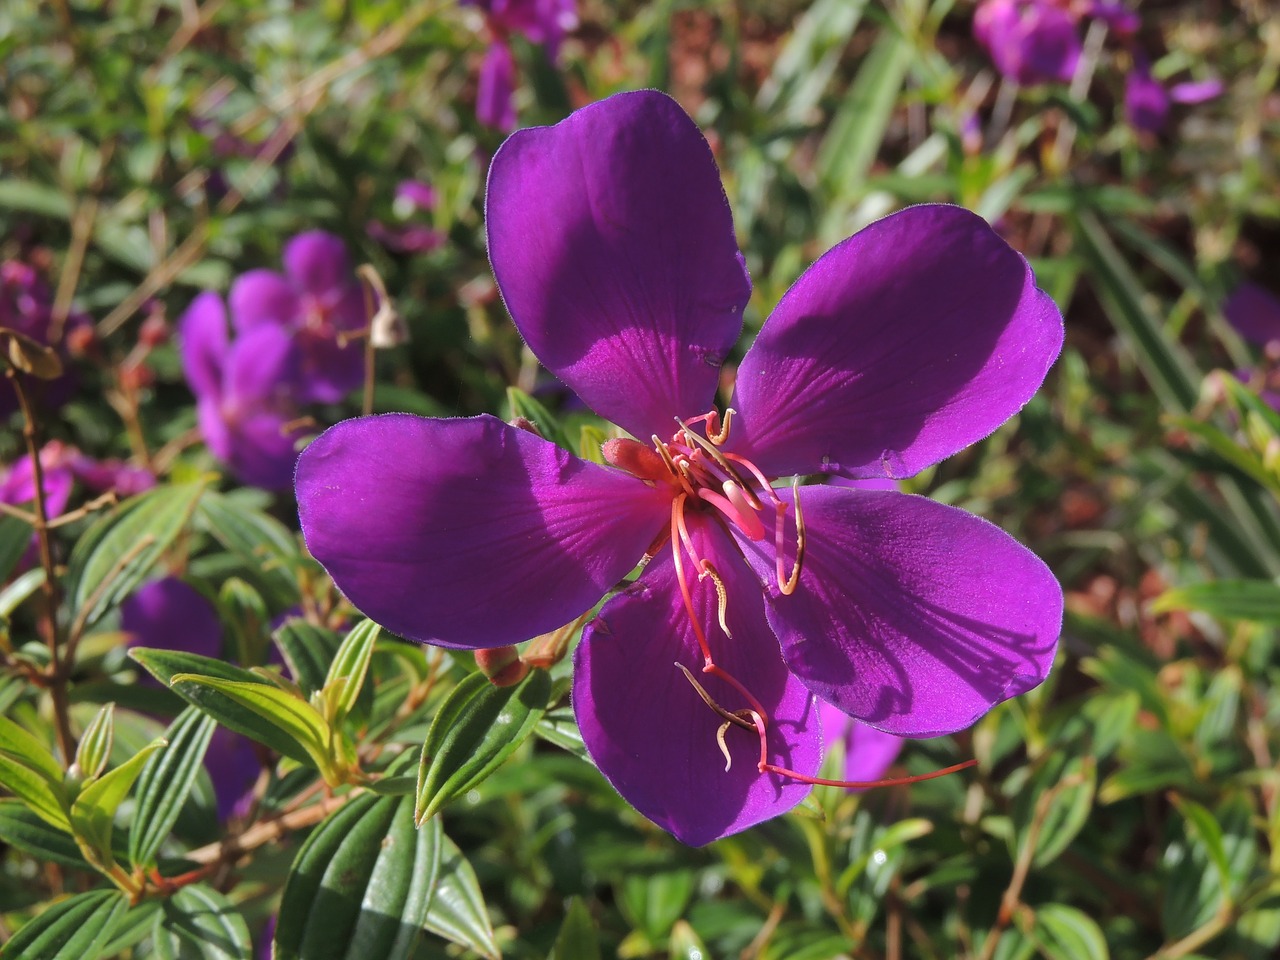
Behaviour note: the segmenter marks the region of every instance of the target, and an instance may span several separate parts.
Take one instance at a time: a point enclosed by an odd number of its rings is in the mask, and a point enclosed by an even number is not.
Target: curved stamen
[[[703,559],[701,563],[702,571],[699,576],[699,581],[707,577],[712,579],[717,595],[719,624],[726,638],[732,639],[732,634],[727,623],[727,591],[723,581],[718,572],[709,560]]]
[[[776,505],[783,502],[774,489],[765,475],[748,459],[740,455],[722,451],[722,456],[726,459],[745,468],[757,481],[760,485],[764,494]]]
[[[754,509],[762,509],[763,505],[751,490],[749,486],[733,466],[715,446],[686,427],[681,423],[682,434],[698,448],[703,451],[715,461],[742,489]]]
[[[799,479],[795,478],[792,485],[795,514],[796,536],[796,555],[793,569],[789,577],[784,579],[784,560],[785,530],[784,525],[786,510],[784,504],[775,509],[775,569],[779,589],[782,594],[789,596],[795,591],[802,568],[805,550],[805,528],[799,492]]]
[[[693,495],[693,489],[685,475],[677,467],[666,447],[655,433],[651,438],[655,448],[674,478],[682,485],[686,494]]]
[[[710,648],[698,620],[685,574],[681,548],[681,539],[685,538],[687,549],[693,550],[684,522],[683,510],[687,496],[683,494],[672,500],[672,526],[673,530],[672,541],[672,555],[684,606],[697,642],[707,664],[712,663]]]

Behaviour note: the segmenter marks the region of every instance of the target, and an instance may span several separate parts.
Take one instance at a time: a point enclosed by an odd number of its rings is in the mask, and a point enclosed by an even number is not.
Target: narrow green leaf
[[[1061,904],[1048,904],[1035,909],[1035,932],[1042,951],[1049,960],[1109,960],[1109,951],[1103,934],[1097,923],[1077,908]]]
[[[546,670],[533,670],[521,683],[510,687],[496,687],[478,672],[467,676],[440,706],[423,746],[419,775],[415,817],[420,824],[430,818],[449,801],[483,781],[527,738],[545,712],[551,689],[551,678]]]
[[[313,625],[298,617],[287,619],[273,634],[273,638],[294,678],[304,693],[309,696],[323,687],[331,665],[342,641],[336,632]]]
[[[487,909],[474,870],[453,841],[441,833],[440,838],[440,864],[435,893],[431,901],[425,924],[428,930],[446,939],[494,960],[500,956],[489,919]],[[429,823],[420,829],[431,829]]]
[[[866,6],[866,0],[817,0],[798,17],[792,30],[780,50],[767,80],[761,87],[756,103],[763,112],[776,114],[775,121],[790,125],[811,122],[811,116],[831,79]]]
[[[557,419],[547,409],[543,404],[524,391],[514,386],[507,388],[507,398],[510,415],[508,419],[513,420],[520,417],[529,421],[535,426],[542,437],[562,448],[569,449],[568,439]]]
[[[172,679],[174,690],[189,685],[206,687],[220,694],[270,724],[304,750],[311,764],[323,771],[330,769],[329,743],[331,738],[330,728],[318,710],[299,697],[269,684],[232,680],[189,673],[175,675]]]
[[[47,822],[56,827],[69,830],[70,823],[67,817],[68,798],[63,786],[63,771],[43,744],[19,725],[0,715],[0,785],[20,800]]]
[[[1270,624],[1280,624],[1280,585],[1268,580],[1218,580],[1175,588],[1165,592],[1152,603],[1152,612],[1164,613],[1176,610],[1196,610],[1227,619],[1245,620]]]
[[[284,756],[309,766],[313,764],[311,756],[297,740],[240,703],[207,685],[187,682],[172,684],[172,678],[185,674],[193,674],[266,687],[272,687],[266,679],[223,661],[191,654],[147,648],[134,648],[129,655],[165,685],[170,687],[184,699],[212,717],[221,725],[257,741]]]
[[[96,853],[100,863],[108,864],[114,861],[111,844],[115,813],[126,797],[150,756],[167,745],[166,740],[156,739],[119,766],[86,785],[72,803],[70,814],[71,825],[78,839]]]
[[[165,901],[163,909],[156,919],[152,942],[155,957],[159,960],[245,960],[253,955],[252,941],[245,919],[224,895],[203,884],[185,886]]]
[[[260,511],[240,504],[235,499],[210,490],[200,499],[196,516],[198,523],[243,563],[249,576],[277,606],[297,603],[298,585],[295,570],[301,562],[301,553],[295,536],[280,522]]]
[[[73,868],[87,869],[88,865],[71,835],[66,829],[58,829],[54,827],[20,800],[15,798],[0,798],[0,835],[4,841],[42,861],[49,861]]]
[[[380,630],[379,625],[370,620],[363,620],[348,633],[333,660],[327,674],[322,694],[327,710],[327,720],[335,726],[341,723],[355,706],[361,692]]]
[[[1219,882],[1224,890],[1231,886],[1231,871],[1225,845],[1222,827],[1210,811],[1196,802],[1173,793],[1170,798],[1185,820],[1188,832],[1196,837],[1203,845],[1210,862],[1217,871]]]
[[[102,958],[118,958],[152,933],[156,917],[162,910],[161,901],[154,899],[149,899],[131,907],[114,929],[101,951]]]
[[[274,960],[406,960],[411,957],[422,934],[440,868],[442,835],[437,823],[414,830],[412,799],[365,795],[352,800],[325,820],[308,838],[294,862],[280,906],[274,942]]]
[[[124,894],[113,889],[91,891],[57,902],[18,930],[0,951],[0,960],[95,960],[100,956],[128,909],[128,901]]]
[[[1096,290],[1108,316],[1128,346],[1155,393],[1169,412],[1188,413],[1198,398],[1200,377],[1192,360],[1181,345],[1167,337],[1159,321],[1150,311],[1144,301],[1144,291],[1126,261],[1110,239],[1104,226],[1091,212],[1079,212],[1076,218],[1076,236],[1082,255],[1089,266]]]
[[[109,702],[101,707],[84,732],[77,747],[76,760],[81,776],[87,780],[97,778],[104,770],[110,754],[114,738],[114,703]]]
[[[201,481],[160,486],[123,502],[92,525],[77,544],[70,557],[68,575],[68,595],[76,615],[88,627],[132,592],[186,527],[206,483]]]
[[[174,826],[203,766],[203,759],[216,726],[214,719],[190,705],[173,722],[164,735],[170,745],[169,749],[152,755],[141,773],[138,784],[136,803],[129,834],[129,859],[136,866],[152,866],[157,851]]]
[[[17,607],[42,587],[47,578],[47,574],[42,567],[35,567],[17,577],[0,590],[0,618],[8,618]],[[2,562],[0,562],[0,581],[6,580],[9,571],[5,570]],[[23,544],[24,548],[30,539],[24,539]],[[0,526],[4,523],[0,519]],[[4,546],[0,546],[1,553]]]
[[[571,707],[559,707],[546,712],[534,729],[535,734],[560,748],[585,760],[589,760],[581,733],[578,728]]]
[[[600,954],[597,934],[594,921],[580,898],[574,897],[569,901],[564,920],[548,960],[599,960]]]
[[[21,518],[3,513],[0,517],[0,582],[6,581],[27,550],[32,541],[33,527]]]

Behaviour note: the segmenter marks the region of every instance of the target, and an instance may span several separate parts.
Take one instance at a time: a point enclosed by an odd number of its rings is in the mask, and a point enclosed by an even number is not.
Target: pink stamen
[[[749,460],[739,455],[722,451],[721,455],[726,459],[745,468],[759,483],[763,492],[773,503],[778,504],[782,502],[764,474]]]
[[[694,608],[681,554],[680,538],[688,539],[688,534],[684,524],[683,509],[687,496],[682,494],[672,500],[672,527],[679,533],[672,536],[672,554],[684,606],[697,641],[706,663],[710,664],[712,659],[709,645],[700,625]],[[686,549],[693,549],[690,541]]]
[[[758,541],[764,539],[765,531],[758,517],[748,507],[745,514],[728,498],[705,487],[699,487],[696,492],[699,498],[713,505],[730,520],[751,540]],[[724,485],[727,493],[730,488],[737,489],[727,480]]]
[[[979,761],[975,758],[942,769],[919,775],[870,781],[847,781],[807,776],[763,760],[763,744],[762,746],[762,758],[759,768],[761,773],[772,773],[802,782],[817,785],[831,786],[849,789],[867,789],[881,787],[905,785],[935,779],[975,766]]]

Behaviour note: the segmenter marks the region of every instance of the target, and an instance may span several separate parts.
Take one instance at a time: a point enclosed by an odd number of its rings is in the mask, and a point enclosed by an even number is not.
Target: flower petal
[[[654,90],[620,94],[579,110],[556,126],[521,130],[507,140],[494,158],[488,181],[487,224],[490,255],[500,290],[519,330],[541,362],[597,412],[642,439],[671,433],[673,416],[690,417],[708,411],[714,398],[721,364],[738,337],[750,284],[714,159],[700,131],[674,100]]]
[[[265,269],[255,269],[242,274],[233,281],[227,298],[236,333],[243,334],[262,326],[277,326],[290,329],[301,324],[301,306],[296,289],[288,279],[277,272]]]
[[[204,595],[180,579],[170,576],[148,583],[127,598],[121,605],[121,630],[127,634],[126,645],[172,650],[216,658],[221,656],[223,630],[213,606]]]
[[[223,370],[228,349],[228,336],[226,310],[221,297],[212,291],[206,291],[195,298],[180,318],[178,335],[184,373],[193,393],[203,397],[216,397],[221,395]]]
[[[504,132],[512,131],[517,124],[514,96],[516,67],[509,45],[500,40],[495,40],[489,47],[482,62],[478,77],[476,108],[477,121],[486,126]]]
[[[1260,346],[1265,346],[1272,341],[1280,340],[1280,299],[1265,288],[1251,282],[1244,282],[1238,286],[1223,304],[1222,309],[1228,321],[1245,340]]]
[[[669,516],[670,492],[650,487],[624,473],[583,461],[532,434],[485,415],[467,419],[429,419],[406,415],[385,415],[344,421],[324,433],[305,450],[299,462],[296,483],[302,529],[309,549],[353,603],[375,621],[403,636],[446,646],[480,648],[519,642],[564,625],[587,610],[635,565]]]
[[[831,487],[803,487],[800,494],[806,532],[804,564],[795,593],[786,597],[777,589],[772,552],[738,538],[755,570],[769,590],[768,615],[790,669],[819,697],[884,732],[911,737],[932,737],[966,728],[996,704],[1038,686],[1051,669],[1062,620],[1062,588],[1042,561],[1001,529],[967,512],[917,496]]]
[[[354,277],[344,241],[336,235],[320,230],[313,230],[295,236],[285,246],[282,257],[286,274],[297,289],[323,299],[335,291],[341,291],[352,285]]]
[[[727,772],[716,732],[725,721],[703,701],[675,663],[682,663],[715,700],[730,711],[746,708],[749,702],[726,681],[701,672],[703,659],[681,597],[669,549],[656,556],[638,582],[608,602],[587,629],[575,656],[573,704],[586,747],[602,773],[635,809],[688,844],[702,845],[788,811],[809,793],[809,784],[758,772],[759,740],[754,732],[732,727],[724,736],[733,763]],[[813,697],[787,670],[765,618],[761,591],[723,534],[699,526],[690,515],[695,543],[725,576],[731,640],[718,630],[716,593],[709,580],[691,583],[695,607],[719,666],[739,680],[769,711],[770,761],[812,777],[821,762],[820,722]]]
[[[292,481],[298,453],[295,445],[300,431],[286,428],[293,415],[291,411],[267,408],[244,415],[228,425],[228,450],[223,458],[240,481],[269,490],[280,490],[288,487]]]
[[[299,375],[299,356],[293,339],[284,328],[268,325],[241,334],[232,344],[226,356],[223,385],[225,403],[234,409],[247,411],[290,394]]]
[[[1030,268],[982,219],[961,207],[922,204],[880,220],[835,247],[811,266],[783,297],[740,365],[733,405],[739,414],[729,444],[747,453],[767,474],[777,476],[824,471],[852,477],[909,477],[989,434],[1028,402],[1058,354],[1063,338],[1062,317],[1050,298],[1036,288]]]

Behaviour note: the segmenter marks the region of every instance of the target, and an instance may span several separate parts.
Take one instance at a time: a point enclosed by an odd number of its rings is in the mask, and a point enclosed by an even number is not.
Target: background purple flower
[[[43,476],[44,505],[47,518],[52,519],[66,511],[74,482],[74,475],[68,463],[68,449],[58,441],[51,441],[40,450],[40,460]],[[36,492],[34,465],[29,455],[23,455],[6,470],[0,469],[0,502],[17,507],[33,509]],[[34,534],[17,564],[18,568],[27,568],[38,561],[38,542]]]
[[[74,310],[67,318],[58,340],[54,344],[53,292],[40,271],[30,264],[17,260],[0,261],[0,326],[19,332],[43,345],[55,347],[65,366],[68,358],[65,347],[66,333],[91,323],[88,317]],[[75,386],[74,378],[65,370],[62,376],[50,382],[27,378],[25,386],[45,407],[58,407],[69,398]],[[7,378],[0,377],[0,420],[5,419],[18,410],[17,396]]]
[[[518,33],[542,47],[551,63],[557,62],[561,42],[566,34],[577,26],[576,0],[463,0],[463,5],[476,7],[483,11],[492,38],[479,72],[476,109],[477,119],[484,125],[503,131],[513,130],[516,125],[516,114],[513,97],[516,79],[516,66],[508,40],[509,34]]]
[[[281,325],[266,322],[251,328],[233,341],[229,341],[225,307],[219,295],[208,291],[196,298],[178,323],[184,373],[197,399],[197,421],[208,448],[243,482],[273,490],[289,485],[297,455],[294,444],[298,432],[286,429],[286,424],[298,417],[297,401],[293,392],[297,377],[298,356],[291,333]]]
[[[393,210],[402,223],[390,224],[380,221],[371,221],[367,228],[369,235],[391,251],[402,253],[424,253],[439,247],[445,242],[445,234],[424,223],[414,221],[415,217],[428,213],[434,208],[436,201],[436,192],[430,184],[417,180],[407,180],[401,182],[396,189]]]
[[[1069,82],[1074,74],[1082,49],[1075,20],[1069,13],[1047,0],[982,0],[974,15],[974,35],[988,52],[1000,75],[1024,87],[1051,82]]]
[[[830,704],[819,701],[819,710],[825,739],[829,747],[838,741],[843,741],[845,763],[841,778],[846,780],[867,782],[882,779],[899,755],[905,742],[903,738],[882,732],[866,724],[859,723]]]
[[[194,588],[176,577],[167,577],[147,584],[124,601],[121,607],[121,630],[127,634],[126,645],[179,651],[219,659],[223,653],[222,626],[210,602]],[[251,740],[219,726],[210,741],[204,762],[214,787],[219,819],[223,822],[246,814],[252,802],[252,790],[262,767]],[[156,682],[144,674],[144,682]]]
[[[921,206],[888,217],[833,248],[804,273],[782,299],[739,366],[732,427],[716,461],[696,419],[713,410],[720,365],[739,335],[750,286],[713,156],[697,127],[670,97],[648,91],[610,97],[552,127],[524,130],[509,138],[492,161],[486,205],[490,257],[500,290],[525,341],[544,364],[593,409],[637,437],[673,437],[654,448],[624,438],[605,444],[603,468],[490,417],[438,420],[396,415],[346,421],[321,435],[299,459],[297,493],[306,545],[357,607],[399,634],[446,646],[480,648],[517,642],[575,619],[624,576],[651,545],[657,551],[638,580],[606,602],[575,652],[573,706],[588,749],[601,771],[638,810],[689,844],[703,844],[784,812],[804,797],[822,756],[816,694],[852,716],[900,735],[929,736],[965,728],[996,703],[1038,685],[1051,665],[1061,622],[1062,590],[1042,562],[1001,530],[965,512],[915,496],[812,485],[793,495],[756,479],[825,473],[854,479],[907,477],[989,434],[1029,400],[1061,347],[1063,320],[1022,259],[977,216],[957,207]],[[731,711],[753,709],[767,730],[727,730],[728,769],[716,733],[723,722],[672,661],[689,667],[707,695]],[[802,573],[786,587],[780,572],[798,563],[797,496],[803,501],[807,545]],[[696,425],[671,435],[675,417]]]
[[[228,297],[231,323],[239,338],[267,329],[281,330],[293,341],[296,350],[293,395],[298,402],[338,402],[363,381],[363,343],[358,340],[342,345],[339,335],[363,329],[367,323],[364,293],[350,265],[344,241],[324,231],[311,231],[292,238],[283,249],[284,274],[262,269],[246,272],[233,282]]]
[[[1251,282],[1244,282],[1237,287],[1223,304],[1223,314],[1241,337],[1253,344],[1264,347],[1274,342],[1280,343],[1280,298],[1261,286]]]

